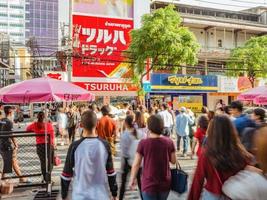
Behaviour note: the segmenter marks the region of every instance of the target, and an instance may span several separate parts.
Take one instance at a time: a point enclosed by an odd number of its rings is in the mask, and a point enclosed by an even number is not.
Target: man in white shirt
[[[168,105],[165,103],[163,103],[162,106],[162,111],[157,114],[162,118],[164,125],[163,135],[169,137],[171,135],[173,124],[174,124],[172,115],[168,110]]]

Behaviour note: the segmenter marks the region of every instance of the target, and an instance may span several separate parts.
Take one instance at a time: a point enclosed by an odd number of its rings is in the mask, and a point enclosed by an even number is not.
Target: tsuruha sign
[[[133,28],[133,20],[125,19],[121,19],[101,17],[91,16],[73,15],[73,49],[74,53],[73,64],[73,77],[96,77],[119,78],[124,77],[122,76],[128,72],[128,65],[125,59],[125,55],[122,53],[128,48],[130,41],[130,32]]]
[[[134,84],[128,83],[119,83],[105,82],[107,83],[101,82],[75,82],[73,83],[89,91],[121,91],[121,92],[136,91],[137,89],[137,88]]]

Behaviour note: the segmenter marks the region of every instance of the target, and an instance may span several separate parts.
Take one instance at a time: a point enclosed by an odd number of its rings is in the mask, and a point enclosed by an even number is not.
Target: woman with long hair
[[[121,177],[122,181],[121,187],[120,190],[120,194],[119,199],[122,200],[124,196],[127,178],[128,173],[130,172],[138,145],[141,139],[142,139],[146,136],[141,132],[138,132],[134,124],[134,116],[132,115],[127,115],[124,123],[125,125],[125,129],[121,137],[121,144],[122,164],[122,170],[123,172]],[[138,182],[138,186],[141,192],[141,181],[140,177],[141,173],[141,169],[140,167],[138,173],[137,178]],[[142,195],[140,191],[140,195],[142,199]]]
[[[246,166],[251,160],[251,156],[245,149],[239,140],[237,132],[234,126],[229,118],[225,115],[216,115],[210,123],[207,132],[208,137],[207,138],[206,146],[199,158],[193,181],[190,192],[188,198],[190,200],[199,200],[201,195],[203,188],[204,190],[202,197],[203,200],[214,199],[219,199],[223,198],[222,187],[224,182],[230,177],[236,174]]]
[[[37,121],[32,123],[25,129],[29,131],[36,133],[36,140],[37,154],[40,160],[42,174],[45,182],[52,181],[48,179],[46,170],[48,170],[48,172],[51,172],[53,167],[54,152],[54,148],[55,142],[54,143],[55,138],[53,126],[51,122],[45,122],[45,116],[44,112],[39,112],[37,116]],[[50,138],[50,141],[47,140],[45,136],[43,136],[44,133],[45,135],[45,131],[47,131],[48,138]],[[46,169],[46,159],[48,163],[48,169]],[[47,151],[48,153],[46,158],[46,144],[47,146]],[[43,135],[42,136],[38,136],[38,134],[42,134]]]
[[[134,122],[136,130],[137,130],[137,132],[145,136],[147,136],[148,131],[147,128],[146,124],[145,119],[144,113],[140,112],[141,111],[136,111],[135,114],[135,122]]]

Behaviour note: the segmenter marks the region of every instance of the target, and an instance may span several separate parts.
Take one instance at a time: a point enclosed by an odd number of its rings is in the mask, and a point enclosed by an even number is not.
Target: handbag
[[[182,170],[180,165],[178,161],[176,163],[176,167],[175,169],[171,169],[171,190],[180,194],[185,193],[188,189],[188,174],[184,171]]]
[[[54,164],[55,166],[59,166],[62,162],[60,158],[58,156],[54,156]]]

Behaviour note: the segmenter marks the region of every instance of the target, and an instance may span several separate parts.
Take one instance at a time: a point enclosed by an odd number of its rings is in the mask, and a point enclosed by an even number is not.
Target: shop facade
[[[211,75],[201,76],[203,75],[192,75],[170,74],[159,74],[155,73],[151,75],[151,85],[152,91],[146,96],[149,100],[150,105],[157,104],[164,102],[168,103],[174,110],[178,110],[179,108],[184,107],[188,108],[197,113],[200,112],[203,106],[207,106],[208,102],[208,93],[213,92],[218,92],[218,81],[217,76]]]

